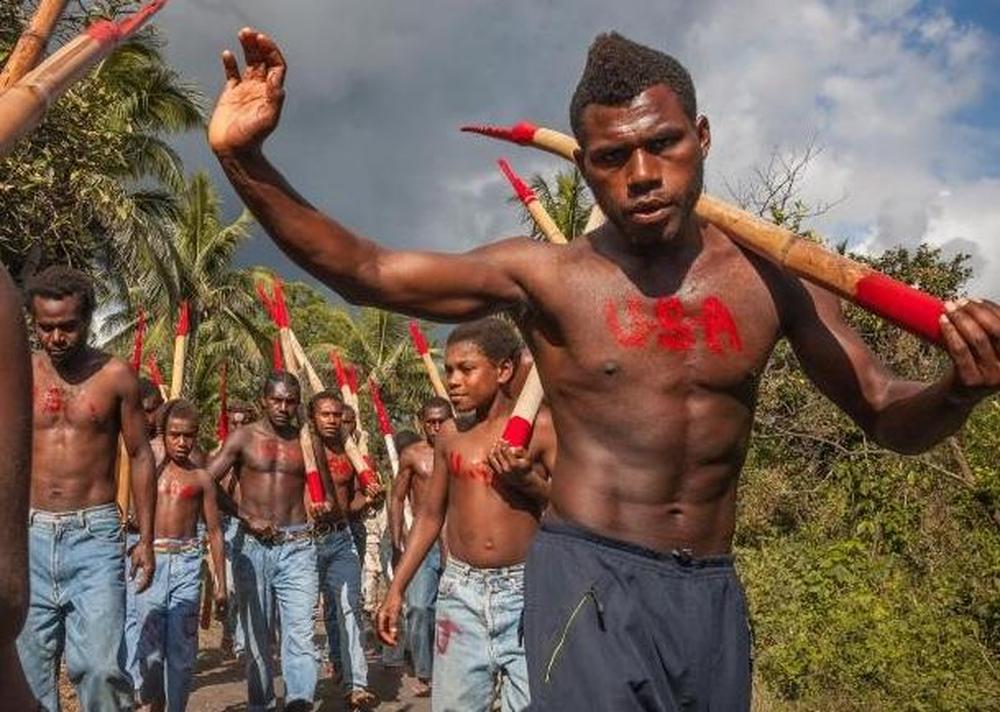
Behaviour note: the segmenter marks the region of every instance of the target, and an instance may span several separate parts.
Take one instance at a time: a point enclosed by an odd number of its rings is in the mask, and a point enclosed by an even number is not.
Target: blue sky
[[[724,197],[775,152],[787,156],[814,142],[822,150],[810,165],[801,188],[806,201],[837,203],[812,225],[834,241],[847,238],[859,249],[872,251],[924,241],[973,254],[975,292],[1000,299],[1000,80],[992,68],[1000,65],[1000,1],[931,3],[914,0],[684,1],[510,0],[426,0],[418,4],[375,0],[174,0],[160,16],[171,60],[213,100],[220,82],[218,55],[243,24],[255,24],[281,42],[290,65],[284,122],[267,146],[267,153],[303,195],[350,226],[394,246],[460,250],[520,232],[516,212],[507,204],[508,188],[495,169],[495,159],[505,154],[520,173],[552,172],[565,166],[547,155],[465,137],[456,128],[467,121],[506,123],[526,119],[565,129],[568,101],[594,34],[611,28],[675,55],[693,71],[701,108],[713,122],[713,147],[706,178],[709,190]],[[266,263],[291,276],[302,275],[260,234],[240,257],[247,263]],[[205,168],[224,181],[200,136],[176,141],[190,170]],[[240,204],[225,186],[226,209],[235,215]]]

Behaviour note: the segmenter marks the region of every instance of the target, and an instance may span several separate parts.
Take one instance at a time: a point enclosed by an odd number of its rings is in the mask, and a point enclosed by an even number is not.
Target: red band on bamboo
[[[88,36],[103,44],[113,43],[118,41],[121,36],[120,28],[113,22],[106,20],[100,20],[90,25],[85,31]]]
[[[350,388],[345,369],[339,355],[336,352],[330,351],[330,359],[333,365],[338,388],[343,389],[345,385]]]
[[[533,424],[528,420],[520,416],[512,416],[508,421],[501,438],[513,447],[526,447],[531,437],[533,429]]]
[[[461,127],[460,131],[475,133],[497,139],[509,141],[523,145],[530,144],[539,128],[526,120],[509,127],[486,125],[469,125]]]
[[[161,387],[164,383],[163,377],[153,356],[149,356],[146,363],[148,373],[151,381],[157,388]]]
[[[282,350],[280,340],[277,336],[272,341],[273,355],[273,370],[278,371],[284,371],[284,364]]]
[[[499,159],[497,163],[503,173],[509,181],[517,196],[525,205],[537,199],[537,197],[533,190],[516,174],[505,159]]]
[[[374,380],[369,379],[369,383],[370,391],[381,433],[384,435],[393,435],[393,430],[392,425],[386,410],[378,387]]]
[[[319,472],[315,470],[310,470],[306,476],[306,482],[310,499],[315,503],[319,503],[325,501],[326,497],[324,487]]]
[[[283,290],[283,282],[276,277],[273,284],[273,303],[275,307],[275,323],[280,328],[290,328],[290,318]]]
[[[358,392],[358,379],[356,367],[352,364],[348,363],[345,367],[345,374],[348,386],[351,392],[356,395]]]
[[[411,320],[409,323],[409,328],[414,347],[421,356],[429,352],[429,345],[417,322]]]
[[[856,285],[855,296],[858,304],[889,320],[914,334],[934,343],[941,343],[941,333],[939,319],[944,312],[944,304],[936,298],[880,273],[872,273],[860,279]]]
[[[178,319],[176,327],[175,335],[179,337],[188,335],[190,330],[189,307],[188,301],[185,300],[180,303]]]
[[[142,357],[144,341],[144,336],[146,328],[145,310],[139,309],[136,328],[134,336],[132,356],[130,362],[133,369],[137,374],[140,371],[142,363]]]

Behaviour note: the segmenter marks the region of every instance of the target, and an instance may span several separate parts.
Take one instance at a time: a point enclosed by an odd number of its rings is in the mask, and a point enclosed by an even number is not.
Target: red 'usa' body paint
[[[643,306],[642,300],[634,296],[629,296],[626,300],[626,312],[629,323],[628,327],[623,327],[619,320],[617,306],[612,299],[605,302],[605,320],[609,330],[619,345],[625,348],[639,348],[645,345],[656,326],[654,322],[642,312]]]
[[[657,340],[660,346],[670,351],[689,351],[695,346],[695,331],[685,317],[683,305],[677,297],[657,298],[655,305],[655,310],[660,329]]]
[[[725,351],[722,341],[726,341],[730,351],[737,353],[742,351],[742,342],[734,319],[725,304],[718,297],[710,296],[702,304],[701,319],[707,345],[709,349],[715,353],[720,354]]]

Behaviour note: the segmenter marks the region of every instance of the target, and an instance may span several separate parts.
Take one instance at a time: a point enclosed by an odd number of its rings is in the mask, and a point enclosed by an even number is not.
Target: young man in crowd
[[[207,468],[213,479],[219,482],[232,468],[239,487],[239,529],[233,543],[233,565],[239,615],[245,641],[249,712],[262,712],[276,705],[270,649],[275,618],[280,622],[282,674],[286,688],[284,710],[306,710],[312,707],[317,677],[313,631],[313,609],[317,595],[316,557],[309,517],[319,520],[330,510],[326,502],[315,503],[308,499],[305,466],[296,419],[300,403],[300,386],[295,376],[279,370],[267,376],[262,391],[263,419],[232,432]]]
[[[197,467],[191,459],[198,433],[199,417],[194,403],[181,399],[165,403],[163,415],[164,431],[162,436],[165,458],[158,475],[153,544],[157,566],[152,584],[135,598],[140,633],[137,645],[137,695],[141,704],[147,704],[152,712],[183,712],[187,705],[198,647],[198,623],[201,588],[202,539],[199,535],[199,517],[203,515],[211,555],[218,578],[214,583],[216,616],[221,620],[225,615],[227,603],[223,537],[216,499],[216,483],[206,471]]]
[[[421,507],[430,483],[434,460],[434,444],[442,426],[452,418],[451,403],[444,398],[435,397],[424,403],[421,413],[422,438],[399,451],[399,472],[394,483],[389,504],[389,523],[392,539],[394,564],[398,564],[399,559],[406,547],[406,540],[411,522],[406,520],[407,508],[415,512]],[[435,541],[406,589],[406,642],[411,654],[414,674],[418,682],[415,692],[417,697],[430,695],[430,684],[432,673],[435,609],[441,566],[440,545]]]
[[[125,532],[116,501],[116,464],[121,436],[130,461],[132,496],[140,540],[131,550],[131,575],[140,572],[139,591],[151,583],[155,565],[152,549],[152,523],[155,494],[153,459],[146,433],[137,376],[127,362],[90,347],[87,342],[95,303],[93,285],[85,274],[65,266],[51,266],[28,280],[27,297],[37,339],[43,349],[33,356],[34,399],[31,480],[31,511],[29,516],[30,602],[26,623],[18,639],[18,650],[25,674],[43,709],[58,709],[57,668],[63,651],[69,680],[74,684],[84,710],[120,710],[132,707],[132,683],[124,667],[125,579]]]
[[[512,325],[493,317],[456,327],[448,338],[445,360],[448,395],[456,411],[471,414],[471,423],[440,431],[436,438],[431,479],[416,510],[414,523],[386,600],[378,616],[378,633],[388,643],[395,643],[403,595],[439,536],[446,516],[448,559],[440,581],[436,610],[437,633],[432,706],[437,711],[487,712],[492,709],[495,685],[498,680],[502,710],[525,710],[529,701],[527,669],[520,633],[525,558],[548,499],[549,475],[555,463],[556,441],[547,410],[539,413],[528,448],[512,448],[500,439],[515,402],[508,391],[523,347]]]
[[[368,689],[368,666],[362,643],[361,572],[359,553],[354,544],[351,529],[351,516],[360,516],[372,503],[368,493],[355,486],[357,474],[344,450],[344,437],[350,437],[342,422],[345,408],[340,395],[331,391],[323,391],[314,395],[310,401],[309,412],[318,437],[317,458],[328,472],[327,492],[335,515],[314,526],[319,586],[324,598],[324,615],[331,664],[347,686],[346,698],[349,707],[373,707],[378,700]]]

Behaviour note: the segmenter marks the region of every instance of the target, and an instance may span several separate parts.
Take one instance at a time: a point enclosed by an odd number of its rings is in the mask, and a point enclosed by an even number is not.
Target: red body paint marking
[[[742,351],[742,341],[735,321],[727,306],[718,297],[710,296],[705,299],[697,316],[685,315],[683,303],[676,297],[662,297],[655,300],[652,309],[655,320],[645,313],[643,301],[637,296],[627,296],[625,302],[626,326],[619,320],[619,307],[612,299],[605,302],[605,318],[609,332],[621,347],[631,349],[645,347],[650,337],[655,333],[657,345],[666,351],[686,352],[696,348],[698,329],[702,331],[707,348],[715,354],[738,353]]]
[[[328,465],[332,475],[344,477],[348,477],[353,475],[353,468],[349,460],[345,456],[333,455],[328,457]]]
[[[64,396],[62,388],[57,386],[49,386],[45,392],[42,401],[42,411],[51,414],[56,414],[62,411],[65,406]]]
[[[273,460],[277,458],[279,450],[279,446],[276,440],[263,440],[257,446],[257,456],[264,460]]]
[[[461,632],[458,626],[448,619],[442,619],[437,621],[437,625],[436,648],[438,653],[442,655],[446,654],[453,634]]]
[[[660,328],[660,332],[657,339],[660,346],[671,351],[690,351],[695,345],[695,332],[685,315],[683,305],[677,297],[656,299],[655,312]]]
[[[649,337],[657,326],[649,317],[642,312],[643,305],[641,300],[634,296],[628,296],[626,302],[626,312],[629,323],[629,327],[623,327],[619,320],[617,306],[612,299],[605,302],[605,317],[608,329],[620,345],[625,348],[639,348],[645,345]]]
[[[710,296],[702,304],[701,319],[706,342],[709,349],[715,353],[720,354],[724,353],[723,337],[727,343],[729,351],[736,353],[742,352],[742,342],[735,321],[726,305],[718,297]]]
[[[451,454],[449,460],[449,468],[451,473],[454,477],[483,483],[487,485],[492,485],[493,479],[493,472],[486,463],[472,461],[467,467],[463,467],[463,459],[460,454],[456,452]]]
[[[91,419],[95,422],[99,421],[99,416],[96,407],[94,403],[90,402],[87,406],[88,412]]]
[[[193,485],[185,485],[179,489],[178,496],[184,499],[191,499],[198,496],[200,493],[200,488]]]

